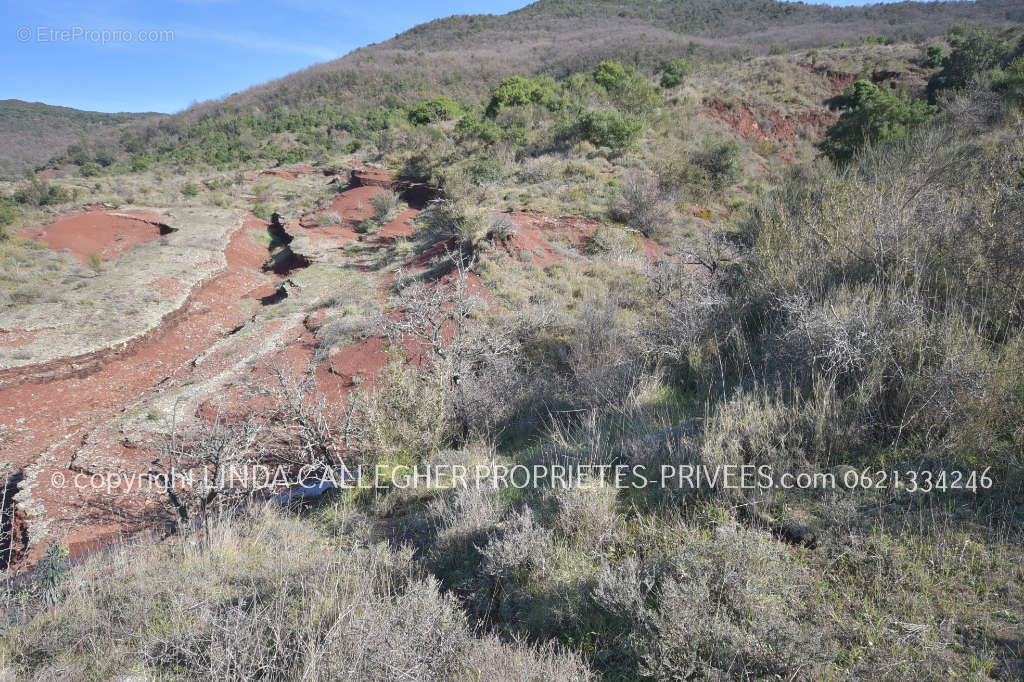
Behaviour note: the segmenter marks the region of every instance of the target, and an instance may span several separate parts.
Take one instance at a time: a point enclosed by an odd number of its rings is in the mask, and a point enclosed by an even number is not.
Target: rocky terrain
[[[385,362],[384,340],[374,329],[373,315],[389,306],[389,286],[397,270],[412,275],[434,265],[445,253],[445,243],[436,243],[420,254],[414,243],[414,222],[430,188],[397,182],[389,172],[356,165],[349,179],[309,173],[309,169],[264,171],[252,177],[309,178],[311,182],[344,187],[326,205],[282,226],[232,211],[89,206],[46,225],[23,229],[19,234],[84,262],[99,253],[99,266],[64,282],[74,296],[5,311],[0,342],[0,414],[5,425],[0,453],[14,482],[6,513],[14,520],[9,560],[34,563],[54,541],[66,545],[74,557],[136,531],[159,528],[165,513],[155,492],[76,488],[72,481],[147,474],[172,425],[232,411],[232,404],[252,399],[252,386],[273,366],[298,373],[313,371],[322,390],[336,399],[378,372]],[[519,228],[505,247],[512,259],[545,267],[565,258],[566,248],[581,249],[600,224],[595,221],[514,211],[509,217]],[[408,198],[407,207],[370,235],[357,232],[359,223],[373,215],[372,198],[391,189]],[[338,318],[356,330],[356,336],[323,350],[317,332]],[[663,258],[665,250],[650,241],[644,250],[649,259]]]

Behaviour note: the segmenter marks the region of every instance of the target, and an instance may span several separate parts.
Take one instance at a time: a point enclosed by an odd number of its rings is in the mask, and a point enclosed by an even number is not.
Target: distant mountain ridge
[[[85,137],[100,141],[115,137],[124,125],[141,120],[164,116],[155,112],[137,113],[107,113],[82,110],[14,99],[0,100],[0,174],[17,174],[25,167],[32,167],[45,162],[56,153]]]

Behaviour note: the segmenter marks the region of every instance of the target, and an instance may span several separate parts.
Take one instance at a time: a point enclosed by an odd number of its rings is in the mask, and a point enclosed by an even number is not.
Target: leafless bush
[[[374,220],[381,225],[385,224],[393,220],[397,215],[401,205],[401,201],[399,195],[394,190],[385,190],[376,194],[371,200],[371,204],[374,210]]]
[[[643,358],[636,351],[636,340],[621,320],[614,301],[610,299],[600,303],[591,300],[582,306],[573,332],[571,345],[566,358],[570,373],[569,399],[581,406],[621,405],[644,379],[643,373],[644,365]]]
[[[6,648],[5,666],[23,679],[81,679],[140,673],[155,677],[184,676],[193,679],[365,680],[385,682],[413,679],[454,680],[492,669],[501,661],[509,666],[498,679],[587,680],[591,676],[580,659],[549,646],[537,649],[523,644],[504,645],[492,638],[475,639],[454,597],[440,593],[436,580],[422,575],[412,564],[410,550],[391,551],[382,545],[340,544],[317,531],[314,525],[268,511],[231,522],[214,523],[207,542],[124,547],[98,556],[72,571],[63,603],[5,634],[16,645]]]
[[[662,196],[659,182],[656,176],[646,171],[629,171],[624,178],[621,195],[613,204],[611,210],[612,216],[651,238],[659,239],[670,235],[673,231],[675,216],[671,203]]]
[[[512,219],[503,213],[500,213],[491,215],[490,224],[486,235],[491,239],[507,243],[510,239],[518,234],[518,227]]]
[[[486,429],[496,421],[485,416],[490,411],[501,412],[503,399],[510,396],[515,378],[509,364],[518,352],[515,317],[506,323],[491,325],[474,319],[483,308],[482,300],[469,290],[469,279],[474,260],[466,260],[459,254],[450,254],[448,260],[452,268],[448,275],[435,282],[413,281],[401,291],[402,315],[393,316],[383,315],[378,320],[383,333],[395,348],[406,348],[409,355],[422,366],[429,367],[437,386],[443,387],[434,399],[443,409],[452,434],[460,442],[466,442],[476,425]]]
[[[496,580],[521,579],[533,571],[543,570],[551,552],[552,535],[550,531],[535,522],[530,508],[526,507],[503,522],[483,547],[478,548],[483,558],[482,572]]]
[[[174,424],[149,474],[164,492],[164,501],[180,528],[205,527],[213,514],[233,510],[259,490],[264,493],[281,492],[262,488],[263,481],[253,474],[259,466],[278,466],[312,476],[342,466],[347,413],[330,405],[316,386],[315,377],[310,371],[298,374],[272,366],[270,380],[259,386],[253,386],[250,398],[261,407],[250,407],[242,415],[216,416],[211,423],[197,421],[187,426]]]
[[[644,564],[630,558],[617,566],[605,566],[598,577],[593,596],[597,602],[627,625],[629,645],[641,662],[642,673],[658,680],[740,678],[790,674],[796,670],[813,670],[828,660],[812,626],[803,620],[799,605],[809,579],[786,555],[785,550],[765,534],[727,526],[719,528],[709,540],[698,531],[683,529],[672,562],[663,566]]]

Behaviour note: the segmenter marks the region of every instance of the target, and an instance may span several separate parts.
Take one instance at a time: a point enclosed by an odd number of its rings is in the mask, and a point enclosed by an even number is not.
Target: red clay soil
[[[17,234],[24,238],[45,243],[52,250],[68,249],[84,264],[88,264],[92,253],[104,261],[109,261],[138,244],[157,239],[161,234],[161,227],[166,218],[152,213],[138,211],[122,214],[113,214],[102,211],[87,211],[79,214],[60,218],[51,224],[23,229]],[[171,228],[163,227],[165,231]]]
[[[564,260],[565,256],[558,248],[558,243],[581,251],[593,237],[601,223],[595,220],[580,216],[560,216],[556,217],[530,211],[518,211],[508,215],[518,227],[517,233],[506,243],[506,247],[514,257],[521,261],[532,262],[542,267]],[[642,251],[650,260],[657,260],[665,257],[667,249],[646,237],[640,236]]]
[[[731,105],[717,98],[711,98],[704,101],[705,111],[709,117],[724,121],[736,134],[749,142],[772,142],[786,144],[791,144],[799,137],[806,137],[821,130],[836,120],[836,114],[823,108],[813,108],[797,116],[782,114],[763,107],[756,107],[742,101]]]
[[[21,470],[31,464],[46,450],[59,443],[72,448],[63,466],[69,465],[74,444],[92,429],[136,401],[149,388],[157,385],[189,363],[226,332],[247,317],[237,303],[246,293],[266,283],[266,276],[260,271],[268,252],[253,240],[249,229],[242,229],[233,235],[226,250],[227,266],[226,271],[199,289],[187,304],[187,313],[157,336],[151,337],[131,355],[114,359],[88,376],[54,380],[44,384],[24,384],[0,390],[0,422],[8,426],[6,437],[0,444],[0,459]],[[58,525],[65,516],[60,510],[67,507],[65,490],[53,490],[46,480],[32,494],[34,506],[45,509]],[[75,531],[76,541],[89,540],[89,530],[85,528]]]
[[[384,188],[391,188],[395,183],[395,178],[387,171],[382,169],[366,167],[361,167],[352,171],[351,178],[354,185],[361,186],[372,186]]]
[[[298,176],[303,175],[313,174],[317,172],[312,166],[293,166],[288,167],[269,169],[263,170],[259,172],[259,176],[272,177],[289,180],[295,180]]]
[[[49,529],[77,555],[99,547],[120,535],[150,527],[160,511],[141,498],[52,485],[56,474],[71,480],[75,473],[104,473],[114,466],[145,472],[156,452],[144,434],[119,434],[112,419],[161,386],[174,387],[215,379],[219,387],[192,409],[201,417],[226,416],[255,406],[245,382],[266,380],[271,366],[302,372],[315,359],[317,327],[324,322],[323,311],[310,312],[300,324],[285,320],[268,322],[259,333],[238,343],[250,344],[240,356],[236,344],[215,344],[231,329],[243,323],[250,312],[238,301],[276,294],[276,282],[261,270],[268,253],[249,236],[253,231],[267,228],[263,221],[250,217],[228,243],[226,271],[193,293],[186,314],[139,346],[133,354],[112,359],[90,375],[0,390],[0,421],[9,427],[0,445],[0,459],[26,471],[17,500],[18,528],[32,533],[33,523],[49,522]],[[522,211],[510,215],[520,229],[507,246],[511,253],[543,266],[565,258],[557,244],[581,250],[593,236],[600,223],[578,216],[553,217]],[[314,368],[320,386],[329,400],[341,400],[358,385],[371,381],[387,365],[386,341],[377,334],[339,349]],[[307,220],[287,227],[288,231],[302,230],[313,239],[358,240],[383,243],[412,234],[407,221],[416,215],[414,208],[404,212],[375,235],[359,235],[352,228],[373,212],[368,203],[380,186],[355,187],[335,197],[330,208],[342,218],[341,224],[319,227]],[[405,263],[412,270],[427,267],[453,245],[445,241]],[[642,251],[653,259],[664,255],[664,248],[644,238]],[[38,559],[47,546],[28,537],[31,549],[26,564]],[[486,288],[477,275],[470,274],[469,290],[489,298]],[[379,273],[379,284],[383,297],[391,273]],[[275,339],[268,354],[263,349],[264,337]],[[412,344],[406,350],[414,357],[418,355]],[[153,281],[149,286],[158,289],[165,283]],[[244,357],[261,358],[253,364]]]
[[[10,330],[0,330],[0,347],[11,349],[20,347],[28,344],[33,341],[39,330],[28,330],[12,329]]]

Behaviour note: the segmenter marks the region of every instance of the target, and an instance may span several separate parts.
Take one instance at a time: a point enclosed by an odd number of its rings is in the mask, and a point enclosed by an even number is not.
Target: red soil
[[[725,122],[737,135],[750,142],[772,142],[791,145],[798,137],[806,137],[831,124],[836,118],[836,114],[822,108],[813,108],[797,116],[785,114],[741,101],[731,105],[717,98],[710,98],[703,103],[708,116]]]
[[[592,239],[601,222],[580,216],[561,216],[555,217],[527,211],[518,211],[509,215],[518,228],[517,234],[510,239],[506,246],[515,257],[522,261],[533,262],[542,268],[565,259],[557,245],[580,250],[585,248],[588,241]],[[645,256],[652,260],[664,258],[668,249],[641,235],[641,247]]]
[[[169,229],[161,223],[167,218],[146,212],[136,211],[116,214],[100,211],[87,211],[76,215],[63,217],[50,224],[19,230],[18,235],[27,239],[44,242],[52,250],[68,249],[84,264],[89,264],[90,254],[95,254],[103,261],[109,261],[138,244],[159,238],[162,228],[165,232]]]
[[[37,330],[30,330],[13,329],[9,330],[0,330],[0,347],[11,348],[17,348],[31,343],[34,339],[38,332]]]
[[[206,348],[246,317],[238,305],[239,298],[267,280],[260,270],[266,258],[266,250],[252,239],[251,230],[242,229],[233,236],[226,250],[227,266],[225,271],[193,294],[186,315],[139,347],[134,354],[115,358],[90,375],[55,380],[44,384],[24,384],[0,390],[0,420],[11,427],[0,445],[0,458],[19,469],[29,466],[52,446],[60,445],[38,464],[46,470],[38,475],[39,483],[31,495],[34,513],[44,515],[57,527],[66,526],[68,518],[76,512],[75,505],[68,504],[68,490],[51,487],[48,470],[67,471],[77,443],[97,427],[140,399],[145,392],[188,366]],[[87,525],[73,527],[72,538],[77,542],[91,540],[99,531]],[[45,547],[34,546],[33,552],[45,551]]]
[[[238,305],[244,299],[260,299],[276,295],[278,280],[261,271],[268,252],[248,236],[251,232],[267,228],[265,222],[249,217],[227,246],[227,270],[194,292],[184,313],[128,354],[111,358],[90,375],[0,389],[0,421],[10,427],[0,442],[0,458],[26,473],[16,498],[18,529],[27,529],[30,551],[24,558],[31,563],[47,549],[37,529],[43,527],[77,555],[100,547],[120,535],[148,528],[161,513],[149,495],[54,486],[59,476],[70,482],[75,473],[145,472],[156,455],[156,444],[148,434],[118,432],[116,417],[163,389],[202,384],[201,397],[182,406],[180,416],[227,417],[258,405],[248,385],[268,379],[272,365],[300,373],[312,364],[316,350],[316,330],[324,319],[324,311],[312,311],[297,325],[294,318],[264,321],[258,334],[243,334],[229,344],[216,343],[247,320],[253,304]],[[578,216],[553,217],[522,211],[510,215],[520,229],[506,246],[513,255],[545,266],[565,258],[558,244],[581,250],[593,236],[600,223]],[[287,226],[288,232],[302,231],[314,240],[355,240],[382,244],[413,234],[408,222],[418,211],[409,208],[375,235],[359,235],[353,227],[372,213],[369,201],[382,187],[373,185],[356,187],[335,197],[329,209],[343,218],[339,225],[317,226],[315,216]],[[319,385],[329,400],[341,400],[359,384],[370,383],[387,364],[386,340],[376,335],[344,346],[314,368]],[[431,261],[453,248],[452,242],[442,242],[404,264],[411,270],[430,267]],[[644,238],[643,251],[651,259],[663,256],[666,250]],[[469,290],[490,299],[481,278],[471,273]],[[392,274],[377,273],[377,285],[383,299]],[[155,280],[148,285],[159,292],[174,283]],[[420,356],[415,343],[405,345],[414,363]],[[8,331],[2,340],[19,341],[19,332]]]
[[[298,176],[312,174],[316,172],[315,168],[308,166],[292,166],[294,167],[268,169],[260,171],[258,175],[266,177],[274,177],[289,180],[295,180]]]

